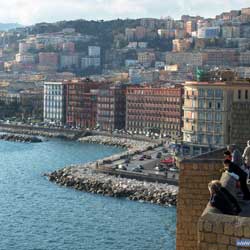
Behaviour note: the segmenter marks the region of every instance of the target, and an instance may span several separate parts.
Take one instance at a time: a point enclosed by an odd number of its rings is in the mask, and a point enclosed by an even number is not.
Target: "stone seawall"
[[[33,143],[37,143],[42,142],[42,139],[39,138],[35,136],[20,135],[16,134],[0,134],[0,140],[10,141],[19,142]]]
[[[177,197],[178,187],[172,185],[155,183],[151,183],[129,179],[116,177],[104,174],[96,173],[91,169],[85,166],[73,166],[47,174],[49,180],[58,184],[61,185],[74,188],[78,190],[99,194],[113,197],[126,198],[131,200],[135,200],[153,203],[166,206],[176,205]]]
[[[58,137],[66,139],[75,139],[76,135],[80,133],[76,131],[69,131],[57,129],[53,129],[47,128],[36,127],[25,125],[20,126],[16,125],[6,125],[0,124],[0,131],[2,132],[19,134],[23,134],[33,136],[55,137]]]

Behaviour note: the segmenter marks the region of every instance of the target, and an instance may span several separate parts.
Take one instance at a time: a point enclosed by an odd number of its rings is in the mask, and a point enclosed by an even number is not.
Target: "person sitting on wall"
[[[235,174],[239,177],[240,187],[243,194],[243,199],[246,200],[250,200],[250,193],[247,186],[247,174],[238,166],[231,161],[232,160],[227,159],[223,161],[224,167],[229,173],[231,173]]]
[[[248,167],[250,167],[250,140],[248,141],[247,142],[247,146],[244,150],[244,152],[242,156],[244,160],[245,165]]]
[[[233,144],[228,146],[227,145],[227,149],[231,154],[232,159],[231,160],[232,162],[240,167],[241,167],[243,162],[241,154],[237,148],[235,144]]]
[[[221,182],[218,180],[213,180],[208,184],[208,188],[210,192],[210,204],[211,206],[216,208],[222,212],[222,213],[232,215],[238,215],[241,211],[241,209],[237,201],[234,197],[226,188],[222,187]]]

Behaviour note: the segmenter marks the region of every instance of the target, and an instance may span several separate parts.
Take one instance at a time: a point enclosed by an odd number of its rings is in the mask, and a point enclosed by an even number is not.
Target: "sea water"
[[[113,147],[53,139],[40,143],[20,143],[0,141],[0,250],[161,250],[175,250],[175,244],[176,208],[167,208],[151,204],[135,202],[124,199],[113,198],[77,191],[73,189],[59,186],[54,183],[49,182],[43,174],[72,164],[89,162],[120,152],[124,149]]]

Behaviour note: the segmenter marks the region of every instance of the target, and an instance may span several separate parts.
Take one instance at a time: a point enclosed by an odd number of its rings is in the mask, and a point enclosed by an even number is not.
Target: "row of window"
[[[210,132],[221,133],[223,131],[222,128],[222,124],[215,124],[209,123],[207,124],[203,123],[199,123],[198,126],[198,131],[205,131]]]
[[[223,144],[222,140],[222,136],[216,135],[217,136],[208,135],[198,134],[197,139],[198,143],[200,144],[204,144],[219,145]]]
[[[62,109],[60,108],[50,108],[46,107],[44,110],[45,113],[50,114],[61,114],[62,113]]]
[[[208,89],[200,88],[202,89],[198,89],[199,97],[206,97],[204,96],[211,97],[223,97],[223,91],[220,89]]]
[[[62,116],[58,114],[50,113],[46,113],[44,117],[46,118],[44,119],[52,119],[61,120],[62,118]]]
[[[44,93],[46,95],[57,95],[62,96],[63,95],[63,91],[59,90],[58,91],[56,90],[45,90]]]
[[[198,103],[198,107],[201,108],[213,109],[220,110],[222,109],[222,102],[218,101],[215,102],[211,101],[206,101],[202,99],[199,99]]]
[[[150,122],[134,121],[128,121],[127,123],[127,127],[131,128],[136,127],[152,128],[154,127],[158,128],[165,129],[180,130],[180,125],[165,123],[159,123],[161,124],[157,123]]]
[[[218,122],[222,121],[222,113],[220,112],[200,112],[198,115],[198,119],[203,120],[211,121],[215,120],[216,121],[220,121]]]
[[[151,103],[178,103],[180,102],[180,98],[171,98],[173,97],[165,98],[167,97],[163,98],[156,97],[154,98],[145,98],[141,99],[137,98],[129,98],[128,96],[127,101],[129,103],[136,103],[140,102],[147,103],[153,102]]]
[[[249,95],[248,90],[242,91],[244,90],[238,90],[238,98],[239,100],[243,99],[248,100]]]

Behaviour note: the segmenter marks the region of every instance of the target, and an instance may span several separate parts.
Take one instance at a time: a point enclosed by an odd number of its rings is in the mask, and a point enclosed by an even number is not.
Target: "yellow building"
[[[139,63],[146,67],[150,67],[155,60],[155,53],[153,52],[139,52],[138,55],[138,59]]]
[[[184,86],[184,116],[183,139],[184,143],[189,145],[191,149],[198,153],[202,152],[202,148],[205,152],[209,148],[223,147],[225,145],[234,143],[244,145],[250,137],[250,82],[235,81],[233,82],[186,82]]]

